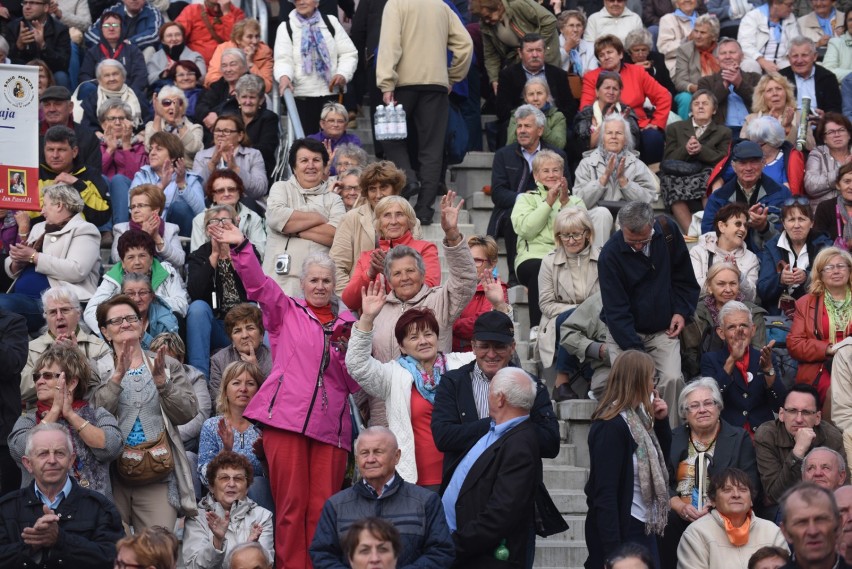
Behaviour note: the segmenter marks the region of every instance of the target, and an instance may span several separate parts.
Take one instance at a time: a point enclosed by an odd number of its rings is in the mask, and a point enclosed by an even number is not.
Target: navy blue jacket
[[[404,481],[398,472],[395,477],[389,488],[385,489],[381,497],[377,497],[372,489],[362,481],[334,495],[325,502],[310,549],[314,569],[344,569],[350,566],[340,544],[340,540],[355,521],[368,517],[376,517],[388,520],[401,532],[402,547],[397,566],[427,569],[446,569],[453,563],[455,550],[440,497],[437,493]]]
[[[729,355],[728,349],[703,354],[701,362],[701,376],[716,378],[722,394],[724,405],[721,417],[732,425],[743,428],[747,420],[753,433],[763,423],[774,419],[773,413],[778,411],[786,396],[787,391],[777,372],[772,387],[767,387],[766,378],[759,365],[760,351],[749,346],[749,371],[754,377],[748,384],[736,365],[731,374],[726,373],[723,366]]]
[[[781,261],[788,263],[787,251],[780,249],[778,245],[781,234],[778,234],[766,243],[760,255],[760,268],[757,286],[757,293],[762,302],[762,306],[772,315],[780,314],[778,302],[786,287],[781,284],[778,266]],[[795,300],[806,294],[811,281],[810,272],[817,254],[824,248],[832,245],[832,241],[827,236],[812,229],[807,236],[806,247],[810,265],[807,279],[803,284],[796,288],[792,295]]]
[[[122,40],[127,40],[141,51],[150,46],[156,48],[159,43],[159,30],[163,23],[162,13],[147,1],[138,15],[132,18],[127,14],[124,3],[120,1],[110,7],[105,11],[116,12],[122,16]],[[96,44],[102,39],[101,26],[101,18],[99,17],[85,34],[85,42],[88,47]]]
[[[689,320],[696,310],[700,289],[697,283],[686,245],[676,223],[669,220],[672,240],[671,251],[660,223],[655,221],[650,258],[634,250],[625,242],[621,231],[617,231],[604,246],[599,256],[598,269],[603,306],[600,318],[605,323],[615,342],[623,350],[636,349],[644,352],[644,343],[637,333],[650,334],[667,330],[675,313]]]
[[[28,338],[26,321],[24,317],[15,313],[0,309],[0,445],[4,446],[15,422],[21,414],[20,395],[20,375],[26,363],[28,356]]]
[[[105,41],[92,46],[85,53],[79,74],[79,83],[97,78],[95,72],[98,63],[108,58],[117,60],[126,68],[126,83],[138,92],[144,92],[148,86],[148,80],[147,69],[144,57],[139,48],[132,44],[121,43],[114,52]]]

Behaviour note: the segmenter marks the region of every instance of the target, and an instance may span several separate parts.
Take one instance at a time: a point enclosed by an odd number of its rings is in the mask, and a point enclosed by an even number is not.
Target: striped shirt
[[[471,380],[474,398],[476,405],[478,414],[480,419],[487,418],[490,416],[490,408],[488,400],[488,396],[490,384],[490,380],[475,362]]]

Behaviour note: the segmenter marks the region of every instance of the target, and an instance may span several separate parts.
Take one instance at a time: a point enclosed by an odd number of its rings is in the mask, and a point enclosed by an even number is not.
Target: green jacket
[[[526,0],[502,0],[506,16],[511,24],[518,30],[519,38],[529,33],[538,33],[545,39],[545,62],[561,68],[561,56],[560,52],[556,17],[544,7],[534,1]],[[509,46],[500,41],[493,26],[481,22],[480,27],[483,46],[485,65],[490,83],[498,82],[500,70],[504,67],[519,62],[518,49]]]
[[[551,105],[545,113],[546,118],[546,122],[543,134],[541,138],[544,142],[561,149],[565,148],[567,141],[567,124],[566,117],[555,106]],[[507,140],[507,145],[516,142],[516,120],[513,114],[508,127]]]
[[[151,273],[151,287],[155,292],[161,284],[169,277],[169,273],[162,265],[158,259],[154,259],[152,264]],[[105,274],[110,277],[120,285],[123,281],[123,277],[126,271],[124,269],[122,263],[117,263]]]
[[[554,225],[555,218],[562,207],[558,199],[551,207],[546,203],[547,189],[538,183],[536,190],[519,195],[511,214],[511,221],[518,236],[515,268],[525,261],[531,259],[542,259],[555,248]],[[566,207],[574,206],[586,209],[581,199],[575,196],[570,196]]]

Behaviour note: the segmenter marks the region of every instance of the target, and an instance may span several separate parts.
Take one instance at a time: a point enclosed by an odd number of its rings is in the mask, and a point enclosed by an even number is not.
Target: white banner
[[[39,118],[39,101],[38,94],[39,68],[35,66],[13,65],[0,64],[0,209],[32,210],[36,211],[40,210],[39,195],[38,140]]]

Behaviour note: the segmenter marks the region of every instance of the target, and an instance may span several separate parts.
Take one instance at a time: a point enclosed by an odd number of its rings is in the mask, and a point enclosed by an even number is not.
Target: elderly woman
[[[245,361],[257,365],[261,371],[262,378],[269,377],[272,367],[272,356],[270,350],[263,342],[265,332],[263,315],[256,305],[249,303],[241,303],[230,309],[225,316],[224,323],[225,333],[229,339],[230,345],[216,353],[210,360],[210,376],[209,385],[212,399],[217,401],[224,371],[231,363],[238,361]]]
[[[565,147],[567,140],[567,123],[564,114],[555,107],[547,80],[543,77],[536,76],[528,80],[523,89],[523,96],[524,102],[542,111],[546,118],[544,130],[541,139],[548,144],[561,149]],[[516,120],[513,113],[509,123],[507,134],[507,145],[516,142]]]
[[[233,217],[238,219],[237,225],[249,239],[262,259],[264,255],[267,237],[264,219],[240,201],[245,193],[242,177],[231,170],[218,170],[213,171],[208,178],[204,188],[206,198],[212,207],[218,205],[227,205],[234,209],[236,213]],[[209,241],[205,212],[200,213],[193,219],[190,251],[194,252],[205,243]]]
[[[852,256],[845,250],[834,247],[827,247],[818,253],[813,263],[812,278],[807,294],[798,299],[791,329],[786,341],[790,355],[799,362],[796,378],[797,383],[809,383],[817,387],[824,410],[828,410],[830,402],[827,396],[831,381],[831,361],[835,352],[834,346],[852,333]]]
[[[192,62],[200,73],[199,80],[205,76],[207,69],[203,56],[188,48],[185,43],[186,31],[181,23],[175,22],[166,22],[160,27],[158,34],[160,41],[160,46],[147,60],[148,83],[152,87],[175,78],[170,76],[178,62]]]
[[[110,349],[99,337],[84,326],[80,326],[82,311],[80,302],[75,293],[67,285],[61,284],[43,291],[41,298],[47,327],[45,333],[29,342],[27,362],[21,373],[21,399],[28,407],[36,402],[36,393],[33,377],[35,362],[55,343],[63,343],[75,346],[87,358],[93,362],[98,362],[111,353]]]
[[[682,231],[686,234],[692,219],[692,212],[703,209],[706,202],[706,189],[707,181],[714,166],[727,155],[732,136],[730,129],[717,123],[713,119],[718,107],[718,100],[710,91],[700,90],[691,95],[691,118],[668,125],[666,132],[666,144],[660,174],[660,186],[666,205],[670,208]]]
[[[624,39],[625,62],[634,64],[644,68],[646,72],[654,78],[657,82],[674,96],[675,91],[670,72],[666,64],[665,56],[654,49],[654,43],[651,33],[643,27],[637,27],[628,33]]]
[[[756,461],[755,449],[749,436],[743,429],[734,427],[720,417],[724,406],[721,393],[715,379],[706,377],[687,384],[678,398],[678,409],[683,425],[673,430],[669,460],[670,512],[666,531],[659,544],[663,568],[677,566],[676,549],[684,531],[691,524],[707,515],[712,508],[708,498],[708,478],[732,467],[740,469],[747,474],[753,488],[758,488],[760,484]],[[702,488],[699,484],[703,475],[705,484]]]
[[[560,34],[559,39],[561,62],[561,67],[570,74],[582,77],[585,73],[598,67],[598,62],[594,53],[594,44],[583,38],[587,20],[585,14],[579,10],[567,10],[561,12],[557,17],[557,23]]]
[[[833,241],[836,246],[846,250],[852,249],[852,223],[849,222],[852,215],[852,162],[847,162],[839,167],[835,181],[835,187],[838,193],[837,198],[824,201],[817,206],[814,216],[814,231],[825,233]]]
[[[116,544],[116,564],[120,567],[144,567],[148,569],[176,569],[179,551],[179,541],[170,530],[162,527],[146,528],[120,540]]]
[[[826,47],[832,38],[841,36],[846,30],[844,12],[835,8],[836,0],[816,0],[810,3],[813,11],[806,14],[798,5],[796,12],[798,25],[802,36],[814,42],[821,60],[826,53]],[[844,2],[840,4],[848,10],[848,4]]]
[[[125,34],[123,28],[123,15],[112,10],[103,13],[98,21],[100,26],[98,43],[88,48],[83,57],[82,63],[79,74],[79,82],[81,83],[95,79],[95,69],[100,62],[108,59],[120,62],[126,71],[126,84],[141,94],[149,86],[145,59],[138,47],[132,43],[124,41]]]
[[[246,55],[240,48],[230,48],[223,51],[221,57],[221,63],[222,77],[208,86],[196,105],[195,114],[196,120],[200,121],[207,130],[211,133],[219,114],[227,107],[237,104],[235,90],[237,81],[249,71]]]
[[[330,166],[337,171],[344,171],[351,168],[359,168],[364,171],[371,162],[371,161],[365,150],[361,147],[357,145],[349,143],[345,143],[338,145],[330,159]]]
[[[326,103],[336,98],[337,94],[343,92],[347,83],[352,80],[357,64],[358,55],[356,47],[335,16],[321,17],[318,7],[318,0],[306,0],[299,3],[284,22],[276,39],[274,52],[275,56],[274,75],[279,85],[279,93],[289,88],[293,90],[299,116],[305,133],[318,132],[322,109]]]
[[[219,44],[210,59],[207,74],[203,85],[208,88],[222,77],[221,60],[225,50],[234,48],[241,49],[250,63],[249,73],[259,76],[264,82],[264,93],[270,93],[273,83],[273,53],[271,48],[261,40],[260,22],[253,18],[246,18],[235,23],[232,30],[230,41]]]
[[[609,114],[603,118],[597,148],[586,155],[580,163],[575,173],[574,195],[582,199],[595,224],[595,233],[598,237],[598,248],[605,243],[612,231],[612,215],[598,202],[605,201],[641,201],[651,203],[656,200],[658,190],[656,177],[634,151],[634,141],[628,123],[620,114]]]
[[[107,100],[98,111],[98,118],[103,134],[100,143],[102,162],[102,174],[109,182],[110,205],[114,224],[127,223],[129,218],[129,210],[128,193],[132,179],[140,168],[148,163],[147,151],[144,144],[133,136],[132,112],[128,104],[120,100]]]
[[[329,155],[324,145],[316,140],[306,138],[297,140],[292,144],[288,160],[293,176],[288,180],[275,183],[270,189],[268,200],[267,217],[268,230],[267,251],[264,260],[264,272],[274,278],[288,295],[299,296],[301,287],[299,270],[304,259],[312,253],[327,253],[334,239],[335,231],[345,213],[345,208],[341,199],[322,178],[329,161]],[[286,258],[289,262],[278,263],[279,257]]]
[[[827,49],[822,64],[827,69],[835,73],[839,82],[842,82],[846,75],[852,72],[852,10],[848,10],[844,15],[844,24],[838,31],[843,32],[840,34],[836,34],[828,40]]]
[[[177,135],[164,132],[156,132],[150,137],[149,165],[142,167],[133,178],[131,188],[144,184],[152,184],[160,188],[165,197],[165,203],[162,209],[162,218],[175,223],[179,228],[180,236],[189,237],[193,217],[204,210],[203,184],[199,176],[187,170],[184,147]]]
[[[347,213],[357,204],[360,198],[360,186],[359,182],[362,171],[360,168],[351,168],[341,172],[333,186],[333,191],[340,195]]]
[[[203,146],[203,129],[201,125],[193,123],[188,117],[188,101],[183,91],[178,87],[167,85],[153,96],[154,118],[145,125],[144,138],[146,146],[150,147],[150,140],[155,132],[164,132],[173,134],[179,138],[184,148],[184,158],[188,168],[192,167],[194,158]]]
[[[788,53],[790,41],[800,35],[800,29],[792,9],[794,5],[787,0],[769,0],[768,2],[747,12],[742,19],[739,27],[737,39],[746,58],[757,61],[764,73],[776,73],[780,69],[789,66]]]
[[[674,12],[662,15],[659,21],[659,30],[656,43],[657,51],[665,57],[666,66],[671,74],[675,73],[676,52],[681,46],[689,41],[694,41],[698,35],[693,33],[695,28],[698,24],[700,17],[697,10],[698,6],[697,0],[673,0]],[[716,35],[718,38],[718,22],[717,25]]]
[[[686,378],[691,379],[699,375],[701,358],[704,353],[721,350],[725,344],[716,332],[720,325],[719,312],[728,301],[737,300],[749,307],[755,327],[751,346],[760,350],[766,343],[766,333],[764,319],[766,310],[744,299],[741,289],[742,278],[740,269],[732,263],[725,262],[712,265],[708,270],[702,290],[702,295],[692,319],[685,328],[681,338],[682,367]]]
[[[207,420],[202,427],[199,451],[198,470],[201,481],[205,486],[212,487],[215,482],[215,477],[209,477],[209,467],[222,452],[234,452],[246,458],[254,481],[250,481],[247,487],[249,498],[268,510],[274,510],[269,487],[269,479],[265,477],[263,465],[260,458],[255,453],[255,445],[262,435],[261,430],[244,417],[244,411],[258,391],[265,378],[264,373],[256,363],[241,360],[230,363],[224,370],[222,380],[215,400],[217,415]],[[271,527],[268,537],[272,541]]]
[[[795,310],[795,301],[805,295],[810,284],[812,261],[822,249],[832,245],[831,240],[823,234],[814,230],[813,214],[806,198],[800,197],[794,199],[792,203],[781,208],[783,231],[766,243],[761,254],[761,260],[757,290],[763,306],[771,314],[784,313],[791,318]]]
[[[182,556],[186,569],[208,569],[214,567],[226,567],[224,560],[234,548],[244,543],[253,542],[259,543],[268,559],[274,555],[273,525],[273,513],[247,496],[247,492],[256,479],[251,464],[243,455],[225,450],[221,452],[206,465],[205,471],[209,484],[210,492],[199,503],[197,517],[186,519],[182,549]]]
[[[100,333],[114,349],[114,372],[101,375],[101,382],[93,391],[89,401],[96,407],[103,407],[117,418],[125,450],[151,447],[164,451],[168,450],[173,466],[170,472],[158,472],[159,476],[143,484],[132,478],[131,471],[118,465],[112,480],[114,501],[125,525],[134,528],[136,533],[149,526],[174,527],[179,510],[192,517],[196,511],[190,468],[176,426],[192,420],[198,412],[196,398],[180,363],[166,355],[164,346],[155,355],[145,352],[140,341],[144,333],[137,305],[130,297],[118,295],[102,303],[96,312]]]
[[[597,39],[595,45],[595,52],[600,64],[599,68],[584,75],[580,109],[593,103],[596,98],[596,88],[597,78],[602,71],[614,71],[621,76],[624,87],[622,91],[620,101],[636,113],[641,133],[642,159],[647,163],[659,162],[664,148],[664,134],[672,102],[671,94],[663,87],[640,66],[623,62],[624,48],[621,40],[610,34]],[[655,109],[651,118],[644,109],[645,98],[649,98]]]
[[[100,234],[95,226],[85,221],[81,215],[85,204],[76,189],[63,183],[43,187],[42,193],[43,201],[41,213],[45,220],[37,224],[22,237],[25,242],[11,245],[5,263],[5,270],[8,277],[15,279],[13,287],[6,294],[0,294],[0,308],[26,316],[29,334],[35,334],[44,323],[41,295],[44,290],[63,284],[68,285],[81,302],[87,302],[96,291],[100,270]]]
[[[239,175],[243,182],[245,197],[255,202],[266,196],[268,188],[266,168],[260,151],[250,146],[251,142],[246,133],[245,125],[239,115],[220,115],[213,123],[214,144],[197,153],[192,171],[205,183],[213,171],[229,169]]]
[[[748,250],[745,239],[748,231],[748,206],[740,202],[731,202],[720,208],[716,213],[713,220],[714,231],[702,235],[695,246],[690,251],[690,256],[697,283],[700,287],[704,286],[710,267],[718,263],[731,263],[738,267],[741,273],[740,287],[746,300],[754,301],[760,263],[756,254]]]
[[[164,221],[161,215],[165,207],[165,196],[161,188],[153,184],[142,184],[134,187],[129,192],[130,210],[130,222],[113,225],[113,232],[114,238],[112,247],[111,260],[115,263],[120,262],[121,258],[118,252],[118,243],[122,235],[129,230],[143,231],[151,236],[155,244],[155,253],[160,260],[169,262],[176,267],[182,267],[185,261],[185,253],[179,238],[179,227],[175,224]]]
[[[138,295],[149,303],[153,300],[154,295],[171,311],[181,316],[185,316],[188,305],[188,300],[185,286],[176,268],[170,263],[156,259],[156,244],[149,234],[138,230],[131,230],[124,233],[118,240],[118,254],[121,261],[116,264],[105,274],[99,287],[88,303],[84,313],[85,322],[93,329],[97,329],[96,312],[98,305],[118,293],[122,287],[123,279],[127,273],[135,273],[147,276],[150,280],[152,290]],[[157,330],[152,337],[161,331]]]
[[[344,106],[338,103],[330,102],[324,105],[321,110],[319,124],[320,128],[319,132],[311,134],[308,137],[321,142],[328,147],[333,155],[339,146],[343,144],[353,144],[357,146],[361,146],[361,140],[357,135],[351,134],[346,132],[348,120],[348,112]]]
[[[192,61],[180,60],[173,65],[168,73],[168,82],[182,90],[187,100],[186,111],[186,115],[190,117],[197,123],[201,122],[196,113],[196,108],[203,95],[207,91],[199,85],[203,74],[198,65]]]
[[[674,57],[676,62],[674,72],[674,84],[678,93],[675,97],[676,112],[682,117],[686,118],[689,114],[691,100],[698,88],[698,83],[701,78],[720,72],[721,66],[714,53],[719,36],[719,22],[713,15],[705,14],[696,19],[694,29],[690,34],[691,40],[685,42],[675,49]],[[688,2],[695,0],[684,0]]]
[[[341,548],[353,569],[396,569],[398,559],[402,551],[402,542],[399,530],[391,523],[381,518],[375,517],[370,517],[355,521],[341,539]]]
[[[655,534],[662,534],[667,522],[669,506],[668,475],[665,457],[669,455],[672,434],[667,417],[669,410],[664,400],[655,395],[654,379],[655,367],[652,358],[645,353],[628,349],[615,359],[605,391],[592,416],[589,444],[591,470],[585,490],[589,508],[585,523],[589,555],[585,567],[602,568],[606,558],[625,542],[638,543],[649,548],[659,566]],[[631,504],[642,505],[634,510]]]
[[[69,429],[76,457],[71,474],[80,485],[101,493],[108,497],[112,497],[109,469],[111,462],[117,458],[122,449],[122,439],[115,417],[104,408],[91,406],[87,400],[87,393],[94,376],[88,360],[84,353],[70,342],[57,342],[48,347],[39,357],[32,368],[31,379],[35,385],[36,407],[21,415],[14,424],[8,441],[10,453],[19,466],[24,455],[28,431],[40,423],[59,423]],[[23,468],[22,488],[28,486],[33,480],[31,472]]]
[[[265,106],[266,100],[263,81],[258,75],[246,74],[237,81],[235,89],[237,100],[239,104],[239,115],[245,125],[247,135],[254,149],[258,150],[262,156],[268,178],[270,179],[276,165],[277,153],[279,142],[280,117]]]
[[[775,72],[771,72],[762,76],[755,87],[752,102],[752,113],[746,116],[742,129],[743,133],[752,120],[767,115],[773,117],[779,121],[784,129],[786,140],[795,146],[797,139],[801,114],[798,110],[793,85],[783,76]],[[815,148],[815,140],[809,128],[805,148],[809,150]]]
[[[272,373],[246,409],[244,416],[263,425],[263,447],[267,458],[273,496],[278,514],[275,521],[276,565],[285,569],[309,566],[308,551],[322,507],[326,500],[341,487],[346,467],[346,457],[351,448],[351,422],[349,418],[348,395],[360,389],[346,370],[341,345],[343,335],[355,320],[351,312],[339,311],[337,301],[333,302],[334,280],[334,264],[323,252],[305,255],[300,274],[303,298],[296,299],[284,293],[277,282],[265,274],[243,235],[235,225],[227,224],[211,228],[211,235],[232,246],[232,261],[250,299],[260,304],[274,353]],[[318,158],[312,164],[318,175],[322,165]]]
[[[416,225],[416,217],[413,209],[408,200],[400,196],[388,196],[380,200],[374,211],[376,235],[379,247],[361,253],[351,273],[349,282],[341,294],[341,299],[351,310],[360,310],[361,290],[376,278],[384,269],[384,262],[388,252],[391,248],[402,245],[409,247],[417,252],[426,267],[424,283],[431,288],[441,284],[441,268],[436,245],[430,241],[413,239],[412,231]]]
[[[101,132],[97,111],[107,99],[118,99],[128,104],[131,108],[132,122],[134,132],[140,130],[145,123],[151,119],[151,110],[143,93],[126,83],[127,73],[123,64],[113,59],[105,59],[96,65],[97,88],[84,95],[78,92],[79,100],[74,103],[74,121],[88,127],[96,132]]]
[[[677,548],[678,567],[685,569],[725,569],[735,566],[744,566],[752,554],[762,547],[770,545],[787,550],[787,543],[779,527],[771,521],[756,516],[753,511],[754,501],[758,494],[758,488],[750,474],[736,467],[731,467],[714,472],[710,477],[707,497],[712,508],[709,514],[687,527]]]
[[[573,206],[561,210],[555,218],[553,225],[556,248],[543,258],[538,278],[539,303],[542,316],[539,329],[538,353],[543,366],[548,369],[555,361],[557,374],[553,391],[553,399],[560,401],[577,398],[570,385],[570,374],[580,370],[579,361],[573,360],[566,350],[560,346],[560,329],[562,324],[582,302],[599,291],[597,264],[599,250],[594,246],[595,238],[592,222],[585,210]]]
[[[834,184],[840,167],[852,160],[852,122],[844,115],[832,112],[826,112],[822,117],[817,127],[815,138],[824,142],[809,153],[805,169],[804,185],[805,193],[811,200],[811,206],[814,211],[822,201],[833,201],[837,194]]]
[[[583,152],[597,148],[604,117],[614,113],[621,114],[628,122],[633,140],[639,140],[641,135],[635,112],[620,102],[623,82],[619,74],[612,71],[604,71],[599,74],[596,83],[596,97],[593,103],[579,111],[574,119],[573,132]]]
[[[187,315],[189,362],[203,372],[206,377],[210,376],[210,359],[211,351],[227,347],[231,341],[225,330],[225,318],[230,309],[248,300],[242,283],[235,273],[230,257],[230,247],[214,240],[207,240],[189,255],[187,285],[190,302]],[[212,205],[203,215],[202,221],[209,237],[209,228],[214,225],[229,222],[239,226],[243,223],[232,204]],[[218,178],[224,183],[233,184],[233,180]]]

